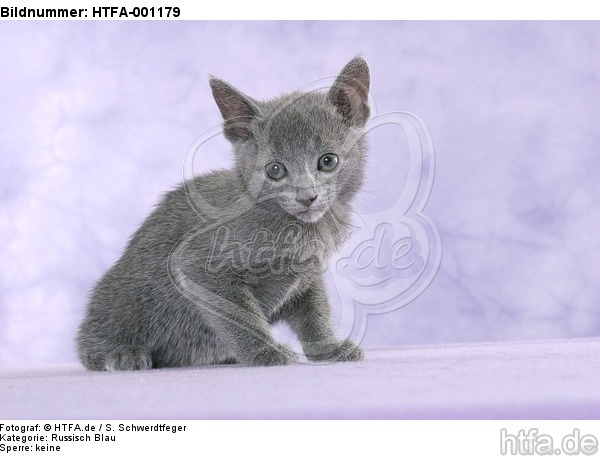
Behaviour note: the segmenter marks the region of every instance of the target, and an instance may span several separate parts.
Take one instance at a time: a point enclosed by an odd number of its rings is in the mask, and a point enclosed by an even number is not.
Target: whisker
[[[373,190],[359,189],[359,193],[364,193],[376,196],[379,196],[384,193],[384,190]]]

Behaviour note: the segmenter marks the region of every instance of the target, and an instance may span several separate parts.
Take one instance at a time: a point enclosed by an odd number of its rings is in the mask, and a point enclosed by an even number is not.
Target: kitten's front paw
[[[365,359],[361,348],[350,340],[346,340],[335,344],[330,344],[322,348],[322,350],[317,353],[307,353],[307,358],[312,361],[319,362],[335,362],[358,361]]]
[[[107,355],[105,361],[105,369],[109,371],[120,371],[143,370],[152,368],[152,361],[150,353],[142,349],[127,347],[121,347],[114,350]]]
[[[265,349],[257,354],[252,361],[252,366],[265,366],[286,365],[298,362],[298,357],[289,346],[282,344],[278,344],[276,348],[270,347],[265,348]]]

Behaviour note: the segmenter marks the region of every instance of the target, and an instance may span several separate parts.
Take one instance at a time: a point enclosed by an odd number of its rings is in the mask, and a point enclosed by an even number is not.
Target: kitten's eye
[[[318,168],[319,170],[328,172],[333,171],[336,167],[338,163],[338,155],[330,153],[324,155],[319,159]]]
[[[287,171],[284,165],[280,163],[276,162],[272,162],[268,164],[267,163],[266,168],[266,173],[271,179],[275,180],[279,180],[287,175]]]

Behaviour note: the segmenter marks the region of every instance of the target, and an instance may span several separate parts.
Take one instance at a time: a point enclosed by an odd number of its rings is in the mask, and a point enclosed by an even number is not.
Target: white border
[[[501,437],[503,433],[515,436],[523,429],[526,433],[533,429],[537,435],[543,434],[552,438],[555,449],[560,448],[564,438],[575,432],[582,436],[588,435],[600,438],[598,421],[545,421],[541,420],[513,421],[363,421],[189,421],[122,420],[84,421],[2,421],[3,425],[12,424],[19,426],[39,424],[40,431],[8,434],[30,435],[41,434],[50,437],[57,423],[66,429],[59,434],[66,435],[80,435],[89,434],[93,437],[99,426],[104,426],[100,434],[115,436],[115,442],[70,442],[60,443],[60,453],[49,453],[65,455],[132,455],[136,454],[201,455],[225,455],[298,456],[330,454],[347,456],[384,455],[403,455],[420,456],[445,455],[476,456],[501,454]],[[164,424],[171,426],[185,426],[185,431],[175,433],[167,432],[117,432],[119,423],[126,425],[149,426]],[[80,427],[95,426],[96,431],[88,432],[72,429],[76,422]],[[517,454],[541,454],[535,451],[525,452],[521,451]],[[112,425],[112,431],[106,431],[107,424]],[[51,431],[43,432],[43,426],[47,426]],[[13,445],[20,442],[2,442]],[[15,452],[10,454],[28,454]]]
[[[349,0],[329,2],[318,0],[307,0],[286,2],[270,0],[230,0],[223,2],[188,0],[89,0],[35,0],[31,1],[13,0],[1,4],[8,7],[49,8],[86,8],[106,6],[143,7],[176,6],[181,8],[181,15],[176,20],[368,20],[552,20],[583,20],[600,19],[600,8],[594,8],[594,1],[572,0],[568,2],[553,0],[542,2],[526,2],[522,0],[506,0],[494,3],[477,0],[421,0],[405,1],[375,0],[365,1]],[[88,16],[87,20],[95,20]],[[112,20],[128,20],[116,18]]]

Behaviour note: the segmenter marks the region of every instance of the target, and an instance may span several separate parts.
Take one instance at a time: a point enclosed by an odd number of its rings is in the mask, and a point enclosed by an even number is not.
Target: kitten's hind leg
[[[224,358],[233,358],[240,364],[248,366],[268,366],[292,364],[298,361],[297,355],[288,347],[275,341],[270,333],[271,328],[258,303],[251,293],[243,286],[231,286],[220,289],[218,294],[200,286],[185,277],[181,276],[179,284],[186,291],[188,298],[195,303],[204,320],[219,337],[232,355]]]
[[[152,369],[152,361],[151,354],[146,350],[138,348],[126,346],[122,346],[107,354],[104,365],[105,369],[109,371],[122,371],[141,370]]]

